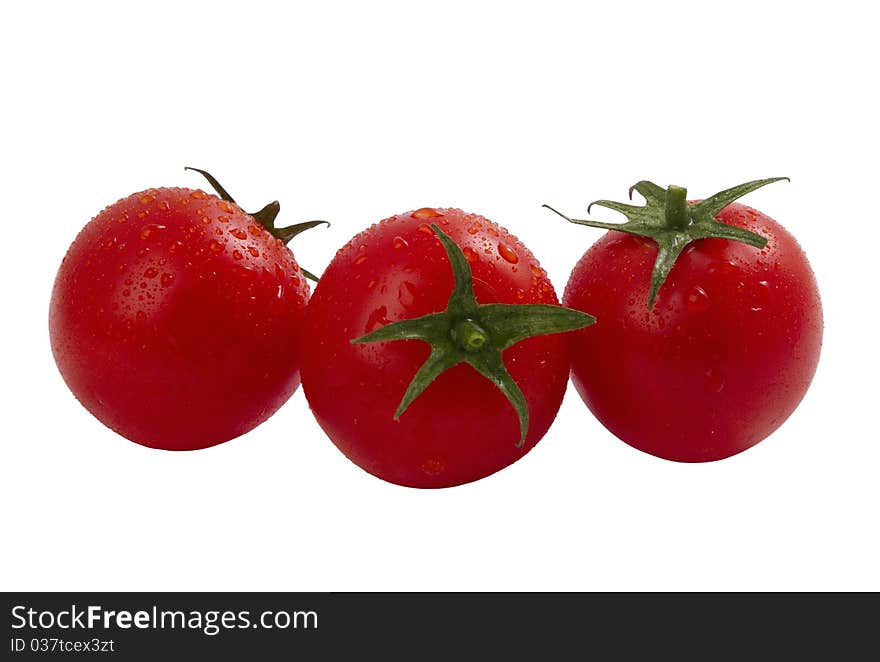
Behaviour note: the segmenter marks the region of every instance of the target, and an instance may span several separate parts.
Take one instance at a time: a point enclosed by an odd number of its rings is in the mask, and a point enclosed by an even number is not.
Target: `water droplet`
[[[235,260],[240,260],[243,258],[243,254],[238,250],[234,250],[232,254]]]
[[[143,240],[147,240],[156,233],[166,229],[166,225],[156,224],[146,224],[142,229],[139,236]]]
[[[238,239],[242,240],[246,239],[247,235],[245,231],[239,228],[234,228],[229,231],[230,234]]]
[[[423,224],[418,227],[418,231],[426,234],[433,235],[434,233],[432,229],[429,225],[425,224]]]
[[[372,289],[376,284],[376,279],[371,279],[367,284],[367,289]]]
[[[364,333],[369,333],[390,323],[386,316],[387,314],[387,309],[385,306],[381,306],[373,311],[368,317]]]
[[[366,255],[361,255],[355,259],[353,263],[354,266],[358,266],[362,264],[366,261],[367,257]]]
[[[718,370],[710,368],[711,369],[706,370],[703,376],[704,388],[709,393],[719,393],[724,389],[725,383],[725,376]]]
[[[519,300],[523,300],[525,297],[525,291],[522,289],[517,289],[516,294],[516,298]]]
[[[394,249],[402,249],[408,247],[408,242],[400,236],[395,236],[392,243]]]
[[[174,277],[171,273],[163,273],[160,282],[163,287],[169,287],[173,283]]]
[[[477,262],[478,256],[476,252],[469,246],[465,246],[462,251],[468,262],[473,263]]]
[[[252,246],[248,246],[247,250],[252,257],[259,257],[260,255],[259,251],[254,247]]]
[[[710,306],[710,300],[708,295],[704,289],[698,286],[693,286],[688,292],[685,299],[685,305],[688,312],[697,313],[701,313],[707,311]]]
[[[251,235],[256,237],[261,235],[263,230],[260,226],[256,225],[248,225],[248,231]]]
[[[195,199],[203,199],[207,197],[207,195],[204,191],[200,190],[195,190],[191,192],[190,196]]]
[[[532,274],[538,278],[542,278],[546,276],[546,272],[536,263],[531,263],[529,267]]]
[[[512,264],[516,264],[519,259],[517,254],[513,250],[503,243],[498,243],[498,251],[502,258],[503,258],[508,262]]]
[[[212,252],[219,252],[223,251],[223,245],[219,242],[213,239],[209,243],[209,247]]]
[[[123,289],[122,294],[126,297],[130,296],[131,293],[129,289],[125,288],[127,289]]]
[[[168,211],[170,208],[170,206],[168,202],[164,200],[162,200],[157,205],[160,210],[164,211]]]
[[[141,321],[145,320],[146,319],[146,315],[144,311],[138,311],[136,314],[136,318]]]
[[[500,236],[499,233],[493,226],[489,225],[487,228],[487,232],[492,236],[496,238]]]
[[[398,288],[398,299],[401,304],[406,307],[410,307],[414,304],[417,291],[416,286],[412,283],[407,281],[403,281]]]
[[[443,214],[437,210],[433,208],[425,207],[426,208],[421,208],[412,212],[412,217],[421,220],[437,218],[443,216]]]
[[[434,456],[436,457],[431,457],[423,461],[420,466],[422,472],[429,476],[434,477],[439,476],[444,470],[446,466],[445,460],[441,457]]]
[[[228,216],[224,215],[218,215],[217,217],[217,221],[221,223],[228,223],[230,219]]]
[[[144,194],[140,196],[139,201],[142,205],[146,205],[150,203],[155,199],[153,195],[149,194]]]
[[[467,228],[467,232],[472,235],[474,235],[478,232],[478,228],[475,226],[471,226]]]
[[[158,270],[154,267],[150,267],[146,269],[144,273],[144,277],[150,279],[155,278],[158,274]]]
[[[168,248],[169,252],[173,254],[174,253],[183,245],[181,241],[178,240],[171,243]]]
[[[216,206],[227,213],[234,213],[234,208],[230,202],[221,199],[217,201]]]

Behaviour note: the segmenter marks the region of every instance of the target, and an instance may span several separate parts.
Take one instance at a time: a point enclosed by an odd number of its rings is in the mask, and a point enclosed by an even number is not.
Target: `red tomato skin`
[[[574,268],[563,295],[564,305],[596,315],[597,324],[568,335],[572,353],[572,380],[583,401],[608,430],[633,447],[659,457],[680,462],[703,462],[723,459],[746,450],[766,438],[788,418],[802,400],[816,371],[823,335],[823,319],[818,287],[806,256],[794,237],[769,216],[736,202],[716,216],[720,221],[748,229],[769,239],[763,251],[729,239],[696,240],[682,253],[658,294],[652,311],[647,308],[650,277],[657,251],[655,242],[612,230],[591,246]]]
[[[392,417],[410,381],[431,352],[428,345],[418,339],[353,345],[350,341],[391,322],[444,311],[453,288],[453,278],[447,255],[429,225],[436,222],[463,250],[473,271],[477,303],[559,303],[551,283],[531,253],[518,239],[488,219],[456,209],[425,208],[386,219],[362,232],[340,249],[322,276],[309,305],[304,335],[309,351],[302,364],[303,389],[317,421],[336,446],[358,466],[387,481],[405,486],[425,488],[449,487],[481,479],[517,461],[543,437],[555,417],[566,389],[569,366],[566,342],[561,334],[533,337],[506,349],[502,359],[528,401],[530,424],[524,447],[516,448],[520,428],[514,409],[500,391],[468,365],[458,365],[439,376],[395,422]]]
[[[49,326],[52,351],[63,378],[78,400],[100,421],[124,437],[145,446],[173,450],[192,450],[212,446],[244,434],[268,418],[290,397],[299,385],[299,340],[309,289],[290,250],[237,206],[197,189],[161,188],[134,194],[106,208],[84,227],[70,247],[58,271],[51,296]]]

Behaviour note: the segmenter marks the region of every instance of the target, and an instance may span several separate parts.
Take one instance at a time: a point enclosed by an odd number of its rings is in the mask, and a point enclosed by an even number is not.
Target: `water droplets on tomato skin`
[[[703,375],[703,382],[704,388],[707,393],[712,393],[717,394],[722,392],[725,386],[726,378],[724,374],[720,370],[713,368],[708,368]]]
[[[417,289],[415,285],[408,281],[402,281],[398,288],[398,301],[405,307],[411,307],[415,302],[415,298],[417,293]]]
[[[367,320],[364,333],[370,333],[390,323],[390,320],[387,319],[387,306],[381,306],[371,312]]]
[[[247,238],[247,233],[243,229],[239,228],[234,228],[228,231],[233,236],[238,239],[243,240]]]
[[[139,235],[141,240],[145,241],[149,239],[159,232],[166,230],[166,225],[156,224],[150,223],[143,226]]]
[[[407,248],[409,244],[406,240],[399,236],[395,236],[392,242],[393,248],[399,250],[405,248]]]
[[[503,259],[512,264],[518,264],[519,258],[516,252],[504,243],[498,243],[497,248],[499,254]]]
[[[463,254],[469,263],[476,263],[478,260],[478,256],[475,250],[469,246],[462,247]]]
[[[685,296],[685,306],[688,312],[693,313],[699,313],[706,312],[710,307],[710,298],[703,288],[695,285],[691,287]]]
[[[253,246],[248,246],[247,249],[249,253],[252,257],[256,258],[260,256],[260,254],[257,248]]]
[[[364,263],[367,259],[367,255],[361,254],[363,255],[360,255],[354,260],[353,265],[355,266],[359,266]]]
[[[425,207],[416,210],[412,212],[412,217],[420,220],[433,219],[439,218],[444,216],[441,212],[434,208]]]
[[[155,278],[159,274],[158,270],[154,267],[148,267],[144,272],[144,277],[150,279]]]
[[[446,462],[442,457],[434,456],[426,459],[421,463],[420,468],[425,475],[432,477],[436,477],[443,473],[446,467]]]
[[[173,274],[167,272],[162,274],[160,281],[161,287],[167,287],[171,286],[174,280]]]
[[[223,251],[225,246],[216,240],[212,239],[209,243],[209,249],[213,252],[218,253]]]

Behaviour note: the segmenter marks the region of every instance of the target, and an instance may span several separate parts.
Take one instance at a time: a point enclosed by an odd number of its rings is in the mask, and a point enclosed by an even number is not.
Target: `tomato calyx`
[[[587,214],[594,204],[622,213],[628,220],[624,223],[607,223],[598,221],[571,218],[548,205],[542,205],[571,223],[604,229],[619,231],[652,239],[657,243],[658,252],[652,272],[648,308],[652,308],[657,294],[680,254],[688,244],[699,239],[722,238],[741,242],[762,250],[768,241],[765,237],[747,230],[720,222],[714,217],[731,203],[743,196],[768,184],[782,180],[788,181],[787,176],[752,181],[724,190],[696,203],[689,204],[687,200],[687,189],[677,186],[670,186],[666,189],[646,180],[638,182],[629,189],[629,198],[635,190],[645,199],[646,205],[639,206],[606,200],[596,200],[587,207]]]
[[[309,221],[279,228],[275,226],[275,221],[280,209],[280,203],[276,200],[267,204],[257,212],[245,212],[256,221],[273,236],[282,241],[285,245],[302,232],[322,224],[329,226],[329,222],[321,220]],[[220,198],[233,204],[238,204],[219,182],[211,174],[204,170],[188,166],[184,169],[197,172],[205,178]],[[300,268],[304,276],[315,282],[319,281],[318,277],[300,266]]]
[[[478,304],[474,294],[472,273],[466,257],[459,246],[436,225],[432,223],[431,227],[446,251],[454,276],[454,288],[444,311],[416,318],[391,323],[352,341],[354,344],[413,339],[421,340],[431,345],[431,353],[412,379],[394,415],[396,421],[414,400],[441,374],[455,365],[465,362],[494,384],[505,396],[516,411],[520,425],[520,437],[515,446],[523,447],[528,432],[529,414],[527,402],[519,387],[507,370],[502,359],[502,351],[528,337],[576,330],[592,324],[596,319],[586,313],[556,305],[544,304]]]

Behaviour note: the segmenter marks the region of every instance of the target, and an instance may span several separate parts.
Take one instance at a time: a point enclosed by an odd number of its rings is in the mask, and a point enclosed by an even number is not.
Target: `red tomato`
[[[106,208],[85,226],[69,249],[59,269],[52,294],[49,318],[52,351],[63,378],[79,401],[104,424],[130,440],[146,446],[176,450],[200,449],[237,437],[269,418],[292,394],[299,385],[300,344],[298,339],[310,290],[290,250],[237,205],[200,190],[161,188],[137,193]]]
[[[586,405],[613,434],[634,447],[662,458],[686,462],[720,460],[745,450],[766,438],[790,416],[804,396],[816,370],[822,338],[823,318],[817,285],[807,259],[796,240],[771,217],[735,202],[718,213],[717,220],[762,235],[769,240],[763,250],[729,239],[700,239],[689,245],[675,263],[650,310],[646,304],[658,245],[650,239],[612,231],[595,243],[575,266],[563,296],[564,305],[596,314],[598,324],[570,334],[573,382]]]
[[[503,362],[524,395],[531,417],[524,445],[517,447],[521,427],[513,407],[495,385],[464,363],[442,372],[396,421],[393,416],[411,380],[430,354],[430,345],[417,339],[353,345],[352,340],[392,323],[445,310],[454,285],[449,259],[429,224],[436,223],[462,250],[472,270],[477,303],[558,303],[552,284],[528,249],[515,237],[488,219],[456,209],[422,209],[389,218],[358,234],[340,250],[324,272],[309,305],[304,337],[309,350],[302,360],[303,389],[317,421],[336,446],[358,466],[387,481],[411,487],[447,487],[480,479],[518,460],[544,436],[559,409],[567,383],[569,361],[564,338],[560,334],[531,337],[504,350]]]

